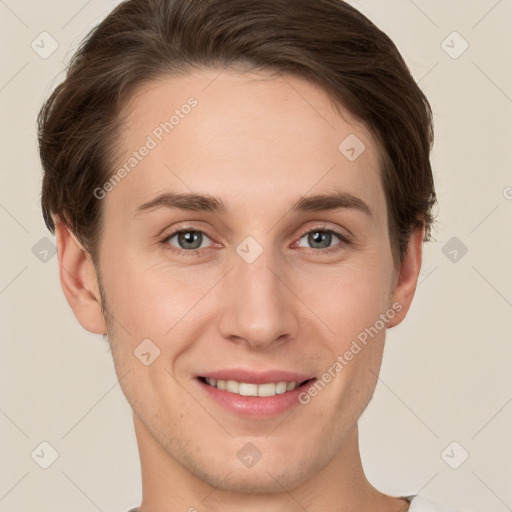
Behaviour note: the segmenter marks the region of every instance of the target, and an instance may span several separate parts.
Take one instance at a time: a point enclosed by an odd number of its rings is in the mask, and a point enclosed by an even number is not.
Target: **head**
[[[107,334],[122,387],[141,429],[172,459],[198,477],[220,488],[265,491],[278,489],[270,474],[284,486],[297,484],[317,473],[339,454],[375,389],[387,329],[403,321],[412,300],[421,263],[422,242],[429,239],[435,195],[429,157],[434,135],[430,107],[391,40],[359,12],[340,0],[201,0],[130,0],[119,5],[85,40],[69,65],[67,76],[43,106],[39,119],[40,152],[44,169],[42,207],[46,226],[57,234],[61,283],[80,324],[92,333]],[[227,367],[252,371],[283,370],[316,379],[316,392],[304,386],[301,403],[288,415],[244,416],[212,402],[201,379]],[[250,442],[263,454],[260,464],[250,469],[241,465],[236,453]]]

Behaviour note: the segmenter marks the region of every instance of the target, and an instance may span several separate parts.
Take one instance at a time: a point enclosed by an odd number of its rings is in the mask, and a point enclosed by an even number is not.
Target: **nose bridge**
[[[262,348],[287,335],[295,336],[295,318],[291,309],[290,294],[285,285],[286,279],[283,273],[283,265],[271,247],[266,248],[256,245],[254,239],[242,242],[237,248],[237,253],[233,255],[234,269],[228,276],[221,326],[224,336],[233,339],[242,339],[251,346]]]

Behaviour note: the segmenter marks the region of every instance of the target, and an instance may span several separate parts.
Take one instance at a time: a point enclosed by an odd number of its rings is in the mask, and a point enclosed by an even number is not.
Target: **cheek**
[[[197,273],[190,269],[173,269],[165,268],[162,264],[158,267],[148,267],[144,261],[125,261],[111,266],[105,285],[108,302],[116,319],[125,326],[126,330],[131,334],[138,337],[160,338],[170,331],[181,318],[189,318],[188,311],[192,312],[194,305],[198,303],[208,290],[208,281],[197,279]]]
[[[389,306],[391,282],[390,270],[378,260],[372,262],[367,260],[362,264],[357,264],[342,266],[336,269],[325,268],[301,280],[300,294],[301,299],[335,332],[337,339],[347,341],[358,335],[360,331],[373,325],[381,313],[385,313]]]

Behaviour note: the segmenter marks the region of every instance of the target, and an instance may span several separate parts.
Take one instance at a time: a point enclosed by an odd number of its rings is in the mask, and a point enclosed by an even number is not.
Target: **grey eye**
[[[338,242],[342,240],[333,232],[328,230],[319,230],[317,229],[305,234],[300,240],[306,239],[311,248],[320,249],[324,249],[330,247],[334,236],[334,239],[338,239]]]
[[[209,237],[200,231],[190,230],[181,231],[169,236],[167,240],[171,243],[175,239],[177,239],[177,244],[178,248],[182,249],[186,249],[193,250],[208,246],[208,244],[204,245],[203,246],[203,242]]]

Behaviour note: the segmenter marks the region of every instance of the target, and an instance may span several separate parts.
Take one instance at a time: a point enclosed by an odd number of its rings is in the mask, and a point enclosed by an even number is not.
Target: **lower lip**
[[[277,416],[300,404],[298,396],[307,390],[317,379],[310,380],[294,389],[294,390],[268,397],[245,396],[233,393],[213,387],[203,382],[199,379],[195,379],[209,397],[229,411],[244,417],[258,419],[265,419]]]

